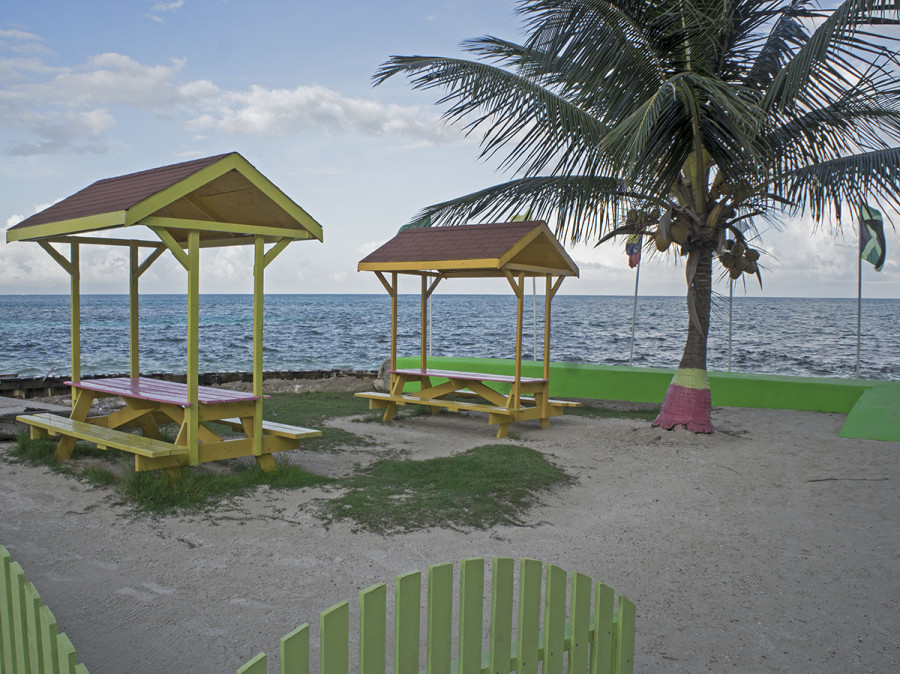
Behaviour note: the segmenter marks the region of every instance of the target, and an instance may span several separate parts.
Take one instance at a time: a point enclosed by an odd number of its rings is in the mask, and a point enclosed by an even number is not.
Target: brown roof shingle
[[[498,259],[541,222],[510,222],[503,223],[408,229],[398,233],[395,237],[361,260],[359,264],[484,259]]]
[[[125,210],[132,207],[147,198],[177,183],[185,178],[233,153],[227,153],[194,160],[111,178],[100,180],[10,228],[16,229]]]

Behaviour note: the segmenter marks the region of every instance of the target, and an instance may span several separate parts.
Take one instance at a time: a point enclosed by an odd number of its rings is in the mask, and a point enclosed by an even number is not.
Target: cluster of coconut
[[[760,256],[758,251],[750,248],[742,242],[727,239],[724,243],[724,249],[718,256],[720,262],[729,272],[731,279],[738,279],[742,273],[752,274],[756,274],[758,270],[757,261]]]

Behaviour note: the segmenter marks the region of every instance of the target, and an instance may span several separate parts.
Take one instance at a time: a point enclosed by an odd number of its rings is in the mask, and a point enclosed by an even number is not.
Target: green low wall
[[[891,382],[847,379],[708,372],[713,405],[725,407],[747,407],[840,413],[849,415],[841,436],[883,440],[900,441],[900,382]],[[551,362],[550,392],[553,397],[628,401],[634,402],[661,403],[674,373],[671,369],[606,366],[590,364]],[[487,359],[430,357],[428,361],[428,368],[513,375],[515,362],[510,359]],[[523,376],[542,377],[542,362],[523,361]],[[402,368],[419,367],[419,357],[398,358],[398,366]]]
[[[864,391],[874,384],[869,381],[709,372],[713,405],[848,413]],[[670,369],[608,366],[574,363],[551,363],[551,395],[557,397],[618,400],[636,402],[661,403],[674,373]],[[433,357],[428,359],[428,368],[480,372],[496,374],[514,374],[514,360]],[[534,361],[523,361],[523,376],[538,377],[542,376],[542,364]],[[418,357],[398,358],[399,367],[418,367]]]

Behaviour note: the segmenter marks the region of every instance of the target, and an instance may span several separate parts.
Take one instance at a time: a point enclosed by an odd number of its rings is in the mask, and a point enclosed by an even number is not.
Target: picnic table
[[[61,436],[56,457],[61,460],[69,459],[77,439],[93,442],[102,448],[111,447],[135,454],[135,470],[165,469],[175,475],[183,465],[254,455],[263,469],[275,468],[272,453],[297,448],[301,439],[321,436],[321,431],[265,421],[257,418],[260,413],[259,396],[248,393],[198,386],[195,412],[198,419],[198,454],[196,462],[191,460],[188,438],[189,432],[188,410],[194,407],[186,384],[143,377],[115,377],[111,378],[64,382],[75,390],[72,411],[68,418],[52,414],[25,415],[17,419],[32,426],[32,435],[48,434]],[[105,415],[88,417],[94,399],[116,396],[124,400],[125,406]],[[165,439],[160,425],[175,424],[179,428],[173,443]],[[244,437],[224,437],[211,423],[243,432]],[[261,451],[253,441],[257,431],[262,433]],[[144,435],[117,430],[140,428]]]
[[[414,404],[428,406],[435,412],[444,409],[455,412],[462,411],[484,412],[489,414],[489,423],[498,425],[497,438],[506,437],[511,422],[539,418],[542,429],[548,427],[550,417],[562,415],[564,407],[579,406],[574,402],[549,399],[549,379],[507,375],[433,369],[410,368],[389,370],[391,377],[391,389],[389,393],[374,392],[358,393],[357,396],[370,399],[370,409],[384,409],[383,421],[392,420],[398,405]],[[509,385],[509,393],[504,393],[488,384]],[[418,391],[405,391],[407,383],[419,383]]]

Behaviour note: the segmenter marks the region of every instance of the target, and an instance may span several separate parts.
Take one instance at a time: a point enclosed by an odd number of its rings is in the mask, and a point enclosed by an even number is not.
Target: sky
[[[513,0],[392,0],[388,3],[352,0],[336,3],[290,0],[68,0],[8,3],[0,17],[0,221],[5,228],[101,179],[231,151],[238,152],[323,225],[325,243],[301,242],[290,245],[266,270],[267,293],[382,293],[374,275],[356,271],[356,262],[391,237],[423,207],[509,179],[479,158],[477,141],[441,121],[436,92],[416,92],[400,77],[373,88],[371,76],[390,55],[461,55],[460,41],[487,34],[518,41],[523,37]],[[781,297],[855,297],[857,293],[857,231],[854,219],[815,228],[809,220],[784,220],[779,228],[765,227],[756,243],[763,253],[763,287],[755,279],[735,283],[734,295]],[[623,240],[600,245],[567,246],[582,275],[563,284],[562,294],[631,295],[635,290],[635,271],[628,268]],[[68,294],[68,276],[36,243],[5,243],[0,241],[0,294]],[[200,291],[204,293],[251,293],[250,249],[237,247],[203,252]],[[82,251],[82,293],[127,293],[127,260],[122,250],[94,247]],[[863,297],[900,298],[900,234],[886,223],[887,261],[881,273],[862,263]],[[672,257],[644,255],[638,288],[642,295],[685,295],[684,266]],[[140,280],[142,293],[185,293],[187,276],[170,255],[163,255]],[[442,283],[437,292],[510,292],[504,281]],[[716,280],[715,292],[728,294],[728,282]],[[417,292],[416,283],[406,280],[400,292]]]

